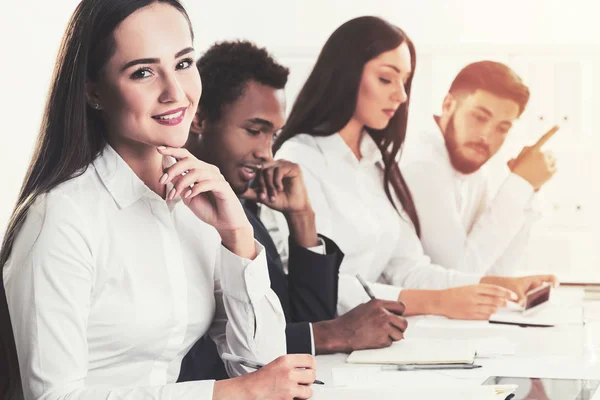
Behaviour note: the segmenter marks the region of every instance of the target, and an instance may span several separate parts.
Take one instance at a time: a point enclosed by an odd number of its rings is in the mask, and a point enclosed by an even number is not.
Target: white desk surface
[[[384,389],[424,387],[432,388],[477,386],[490,376],[534,377],[582,379],[600,379],[600,301],[583,301],[583,288],[559,288],[553,291],[550,307],[572,307],[574,312],[583,312],[584,323],[546,328],[537,328],[490,324],[486,321],[460,321],[431,316],[408,317],[409,327],[406,333],[406,337],[456,338],[474,340],[493,337],[504,337],[514,344],[515,354],[485,358],[476,357],[476,361],[482,368],[471,370],[427,371],[381,371],[380,366],[354,365],[345,363],[347,354],[340,354],[317,356],[317,375],[329,388],[369,389],[376,400],[382,400],[389,397],[379,395],[375,389]],[[600,400],[600,390],[594,395],[594,400]],[[342,368],[354,369],[354,372],[339,370]],[[314,398],[320,399],[317,388]]]

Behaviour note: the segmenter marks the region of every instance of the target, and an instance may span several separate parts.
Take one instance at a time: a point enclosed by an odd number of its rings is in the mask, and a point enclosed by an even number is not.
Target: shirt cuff
[[[239,257],[222,245],[219,253],[220,261],[216,264],[220,271],[220,277],[222,290],[228,296],[240,301],[248,303],[255,303],[267,293],[270,289],[270,281],[267,264],[265,248],[255,239],[255,247],[257,255],[254,260]]]
[[[530,201],[529,201],[525,210],[530,219],[533,221],[537,220],[541,218],[542,214],[541,209],[542,211],[543,197],[541,199],[539,191],[533,194]]]
[[[287,354],[311,354],[314,352],[312,342],[312,327],[310,323],[306,322],[293,322],[287,324],[285,328]]]
[[[315,356],[315,346],[314,335],[313,330],[312,323],[309,323],[310,334],[311,344],[311,355],[314,356]]]
[[[320,244],[316,246],[310,247],[307,249],[313,252],[318,254],[323,255],[327,254],[326,249],[326,245],[323,239],[319,237],[318,238]]]
[[[529,204],[534,194],[534,188],[530,183],[523,178],[511,172],[499,189],[495,198],[495,202],[499,202],[500,204],[511,203],[524,210]]]

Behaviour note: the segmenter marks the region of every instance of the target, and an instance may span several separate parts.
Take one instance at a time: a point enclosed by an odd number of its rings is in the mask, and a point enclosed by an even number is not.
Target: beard
[[[475,172],[481,168],[489,159],[491,157],[490,153],[489,146],[484,143],[476,142],[468,142],[464,144],[459,144],[457,140],[457,134],[454,123],[454,115],[452,115],[449,120],[444,135],[445,143],[452,166],[459,172],[465,174],[470,174]],[[483,161],[479,161],[473,160],[464,155],[462,151],[463,147],[480,148],[487,152],[487,158]]]

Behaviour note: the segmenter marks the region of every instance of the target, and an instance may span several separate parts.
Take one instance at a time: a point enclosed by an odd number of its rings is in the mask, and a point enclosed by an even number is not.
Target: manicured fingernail
[[[164,150],[167,148],[164,146],[160,146],[156,148],[159,150]]]
[[[510,292],[510,296],[511,300],[516,301],[518,300],[518,298],[517,294],[511,291]]]
[[[188,198],[192,193],[192,190],[190,189],[185,193],[184,198]]]
[[[174,187],[170,192],[168,196],[168,199],[171,200],[175,197],[176,190]]]
[[[271,202],[274,202],[275,200],[275,196],[271,196],[270,199]]]
[[[262,192],[260,195],[260,199],[265,200],[266,200],[267,196],[266,193]]]
[[[166,172],[165,175],[164,173],[160,179],[160,184],[165,184],[165,182],[166,182],[168,178],[168,174]]]

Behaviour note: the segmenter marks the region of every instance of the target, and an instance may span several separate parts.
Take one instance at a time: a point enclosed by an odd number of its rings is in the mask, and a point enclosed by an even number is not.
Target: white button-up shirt
[[[370,285],[378,298],[397,301],[401,288],[442,289],[454,286],[477,283],[481,276],[461,273],[432,264],[424,253],[420,242],[414,233],[414,228],[407,214],[402,211],[400,216],[388,199],[383,188],[383,164],[381,154],[376,144],[368,134],[364,135],[360,145],[361,161],[356,158],[339,134],[321,137],[300,134],[287,141],[276,154],[276,158],[287,159],[300,165],[311,203],[316,215],[316,223],[318,232],[333,239],[345,254],[340,270],[338,305],[338,313],[342,314],[369,299],[355,275],[360,274]],[[279,248],[286,247],[287,227],[283,216],[265,208],[261,217],[269,229]]]
[[[421,241],[426,254],[436,263],[445,267],[472,273],[503,275],[515,275],[527,243],[532,223],[540,214],[532,208],[533,188],[526,180],[515,174],[509,174],[492,200],[489,191],[489,184],[484,167],[474,173],[466,175],[456,171],[451,163],[440,128],[432,117],[431,125],[421,132],[408,138],[400,163],[402,172],[414,199],[421,225]]]
[[[221,350],[263,362],[269,362],[286,351],[284,315],[277,297],[271,290],[264,250],[258,243],[256,260],[242,259],[224,248],[215,229],[199,220],[182,201],[165,201],[149,189],[111,147],[107,146],[103,152],[83,174],[60,185],[36,201],[18,235],[3,273],[26,399],[212,399],[213,381],[176,383],[182,359],[197,339],[208,331]],[[227,365],[229,373],[239,375],[246,371],[238,365]]]

